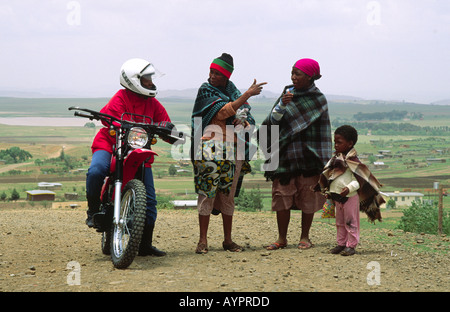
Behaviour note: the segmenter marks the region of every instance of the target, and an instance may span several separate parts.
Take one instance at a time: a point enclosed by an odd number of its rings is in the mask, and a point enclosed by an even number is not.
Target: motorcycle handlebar
[[[170,123],[172,127],[168,126],[169,123],[167,123],[163,126],[157,123],[147,124],[137,123],[130,121],[125,120],[121,120],[110,115],[87,109],[73,106],[68,108],[68,110],[76,110],[73,115],[77,116],[90,119],[102,120],[112,125],[114,121],[120,124],[125,124],[148,127],[152,129],[151,133],[152,132],[162,137],[167,139],[172,143],[178,140],[184,141],[184,136],[190,136],[185,133],[176,131],[173,124]]]
[[[74,114],[74,116],[77,116],[92,119],[90,120],[94,119],[94,116],[92,115],[90,115],[76,111]]]
[[[114,121],[120,123],[121,123],[121,120],[113,116],[95,111],[88,109],[73,106],[68,108],[68,110],[77,110],[73,115],[91,119],[102,120],[106,121],[107,123],[111,123]],[[80,111],[87,112],[89,115],[82,113],[77,111]]]

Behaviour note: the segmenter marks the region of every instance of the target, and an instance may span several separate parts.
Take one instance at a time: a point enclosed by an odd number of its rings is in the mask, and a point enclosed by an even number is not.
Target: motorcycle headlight
[[[145,146],[147,144],[148,140],[148,136],[147,132],[143,129],[138,127],[133,127],[135,128],[131,128],[128,134],[128,138],[127,141],[129,145],[133,148],[141,148]]]

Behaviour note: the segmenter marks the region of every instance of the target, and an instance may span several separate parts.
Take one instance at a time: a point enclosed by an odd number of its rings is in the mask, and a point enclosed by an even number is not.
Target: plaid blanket
[[[241,96],[241,92],[237,88],[232,81],[228,81],[227,86],[223,89],[217,88],[208,83],[203,83],[199,89],[195,102],[191,118],[191,133],[192,137],[191,142],[191,159],[194,160],[194,137],[202,137],[204,130],[210,123],[213,118],[227,103],[232,102],[239,98]],[[251,106],[246,102],[241,108],[248,108],[247,119],[250,125],[255,125],[255,120],[250,113]],[[195,127],[194,122],[194,117],[202,117],[202,122],[201,127]],[[231,126],[236,116],[232,116],[227,119],[226,124]],[[197,149],[202,147],[198,146]],[[246,145],[248,150],[247,143]]]
[[[205,127],[209,125],[214,116],[228,103],[234,101],[240,97],[241,93],[234,84],[233,82],[229,81],[224,89],[221,89],[214,87],[208,83],[203,83],[199,89],[192,113],[192,119],[195,117],[202,117],[202,124],[201,131],[203,131]],[[247,119],[249,123],[254,125],[255,121],[249,112]],[[234,116],[227,119],[227,124],[231,125],[235,117]],[[247,103],[240,107],[245,108],[251,109],[250,105]],[[193,119],[192,121],[192,127],[193,125]]]
[[[320,174],[324,166],[331,157],[331,131],[327,101],[325,97],[317,87],[313,84],[311,88],[305,91],[292,90],[293,98],[292,103],[288,104],[285,112],[279,123],[279,150],[273,148],[269,149],[272,155],[278,153],[279,161],[278,167],[273,171],[265,171],[265,177],[269,180],[280,179],[280,184],[287,184],[291,178],[300,175],[311,176]],[[273,125],[269,114],[262,124],[270,127]],[[270,132],[268,129],[268,145],[271,141]],[[276,102],[274,108],[282,97],[282,94]],[[260,145],[263,140],[259,139]]]
[[[208,196],[215,196],[215,191],[207,191],[212,185],[220,182],[220,178],[224,181],[226,185],[221,187],[221,191],[227,194],[234,178],[239,178],[235,196],[238,197],[244,174],[251,172],[251,167],[248,161],[244,161],[242,167],[240,176],[234,177],[235,161],[209,159],[195,159],[195,155],[204,155],[202,147],[203,141],[196,142],[194,138],[201,138],[205,128],[209,125],[216,114],[228,103],[237,100],[242,94],[231,81],[229,81],[224,89],[214,87],[208,83],[203,83],[199,89],[195,102],[191,118],[191,149],[190,153],[195,175],[194,180],[196,187],[196,192],[204,194]],[[251,125],[255,125],[255,121],[253,117],[250,113],[251,106],[246,102],[241,108],[248,108],[247,116],[247,120]],[[195,126],[194,117],[201,117],[202,121],[201,126]],[[232,125],[236,116],[231,116],[226,121],[226,125]],[[249,142],[245,142],[246,152],[248,152],[249,146]],[[223,148],[227,149],[227,144],[223,144]],[[234,143],[232,147],[234,150]],[[233,170],[227,169],[229,167]]]
[[[345,157],[340,153],[333,156],[326,165],[320,177],[318,183],[313,190],[325,193],[329,190],[329,186],[331,182],[330,177],[332,176],[335,178],[339,176],[345,172],[348,167],[351,171],[360,185],[358,192],[360,203],[360,210],[366,213],[370,221],[373,222],[377,220],[381,222],[382,220],[380,209],[380,205],[386,201],[381,197],[379,189],[382,185],[364,164],[358,159],[356,150],[352,148]]]

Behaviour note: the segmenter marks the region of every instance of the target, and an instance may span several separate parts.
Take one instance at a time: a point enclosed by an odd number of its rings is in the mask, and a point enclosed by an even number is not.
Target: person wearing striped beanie
[[[218,71],[222,74],[228,79],[230,79],[231,75],[234,70],[234,68],[233,59],[231,55],[226,53],[224,53],[219,57],[215,58],[212,62],[210,68]]]
[[[195,102],[191,119],[192,130],[191,151],[191,158],[194,169],[194,178],[195,190],[198,195],[198,205],[200,236],[195,252],[199,254],[208,253],[207,233],[211,214],[222,214],[224,235],[223,248],[228,251],[238,252],[244,249],[232,240],[232,223],[235,205],[234,198],[238,196],[244,175],[251,171],[249,161],[241,158],[235,148],[238,138],[235,132],[229,133],[226,128],[241,123],[245,125],[255,125],[255,121],[250,112],[251,108],[247,101],[250,97],[260,94],[263,87],[266,83],[257,83],[256,78],[249,89],[242,94],[230,79],[234,69],[233,59],[231,55],[225,53],[213,60],[210,66],[208,82],[203,83],[200,87]],[[247,153],[248,142],[244,142]],[[200,120],[199,124],[195,120]]]

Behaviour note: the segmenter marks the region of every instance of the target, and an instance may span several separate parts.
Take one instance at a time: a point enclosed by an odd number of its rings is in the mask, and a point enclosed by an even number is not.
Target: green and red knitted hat
[[[219,57],[214,59],[211,64],[210,68],[214,69],[220,72],[229,79],[234,69],[233,64],[233,60],[232,56],[226,53],[224,53]]]

